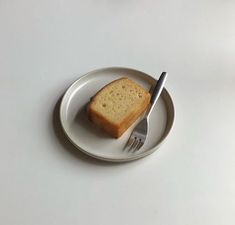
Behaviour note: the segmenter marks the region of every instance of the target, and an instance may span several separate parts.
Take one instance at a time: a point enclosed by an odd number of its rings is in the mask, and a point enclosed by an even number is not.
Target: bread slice
[[[108,84],[104,87],[92,98],[90,103],[87,108],[88,114],[89,119],[94,123],[103,129],[111,135],[116,138],[120,137],[132,124],[146,109],[150,101],[150,95],[147,91],[131,80],[126,77],[123,77]]]

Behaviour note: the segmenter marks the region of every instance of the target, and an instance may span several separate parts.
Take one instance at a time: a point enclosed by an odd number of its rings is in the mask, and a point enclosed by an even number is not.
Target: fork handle
[[[153,108],[157,101],[161,93],[164,86],[164,84],[166,80],[167,76],[167,72],[162,72],[162,73],[157,82],[153,90],[150,101],[150,108],[149,106],[147,113],[146,111],[146,116],[148,119],[148,117],[151,113]]]

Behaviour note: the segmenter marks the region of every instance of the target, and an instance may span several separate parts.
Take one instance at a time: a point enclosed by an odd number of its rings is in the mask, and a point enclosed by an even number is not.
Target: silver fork
[[[132,132],[124,148],[124,150],[129,148],[128,152],[129,151],[137,151],[143,146],[147,136],[148,130],[149,116],[151,113],[162,91],[165,82],[167,77],[167,73],[163,71],[155,86],[153,90],[152,95],[150,101],[150,105],[144,116],[144,117],[136,126]]]

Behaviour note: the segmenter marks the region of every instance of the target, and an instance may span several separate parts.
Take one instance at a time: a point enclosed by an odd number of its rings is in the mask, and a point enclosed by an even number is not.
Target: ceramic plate
[[[151,90],[151,87],[157,82],[154,78],[142,72],[133,69],[117,67],[110,67],[96,70],[88,73],[77,80],[70,86],[64,95],[60,107],[60,118],[63,129],[69,139],[78,149],[91,156],[102,160],[120,162],[134,160],[148,155],[154,152],[167,137],[173,125],[174,117],[174,108],[172,100],[166,89],[164,88],[150,116],[150,121],[149,132],[145,144],[139,151],[135,152],[123,151],[124,147],[134,127],[139,120],[137,120],[119,139],[114,139],[107,134],[88,120],[86,112],[86,107],[90,99],[97,91],[110,82],[123,76],[126,76],[139,84],[147,90]]]

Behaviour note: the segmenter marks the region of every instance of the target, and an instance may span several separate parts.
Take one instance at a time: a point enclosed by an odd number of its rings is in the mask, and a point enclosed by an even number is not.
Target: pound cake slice
[[[123,77],[108,84],[104,87],[92,98],[90,103],[87,108],[88,114],[89,119],[94,123],[103,129],[111,135],[116,138],[120,137],[132,124],[146,109],[150,101],[150,95],[148,92],[133,81],[125,77]]]

